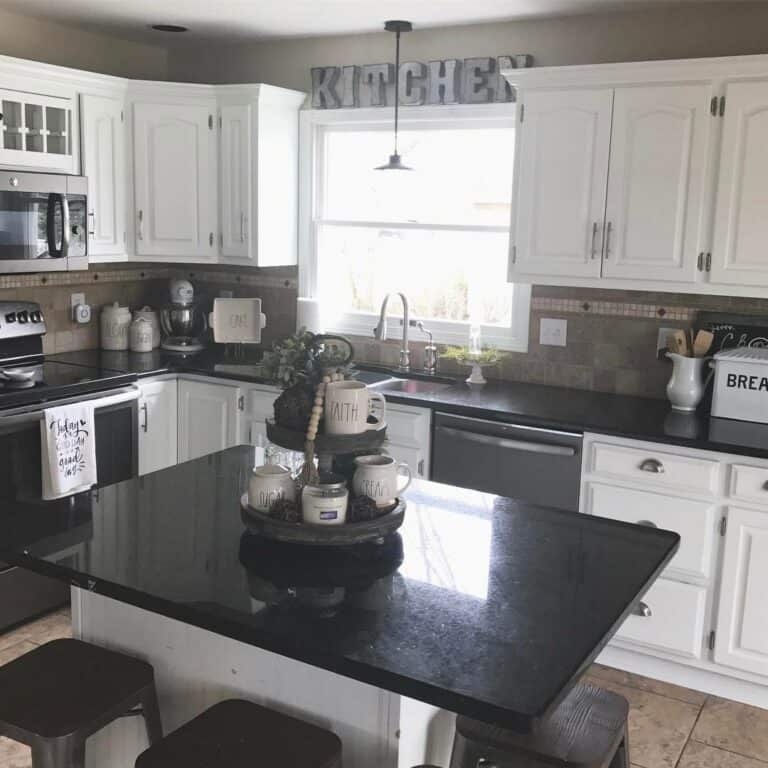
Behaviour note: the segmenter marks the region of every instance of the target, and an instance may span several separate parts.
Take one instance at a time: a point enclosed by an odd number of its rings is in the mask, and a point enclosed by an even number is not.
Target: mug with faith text
[[[356,381],[340,381],[327,384],[325,392],[324,421],[326,433],[340,435],[360,434],[370,428],[384,426],[386,414],[386,404],[384,396],[378,392],[370,392],[364,383]],[[376,417],[376,425],[368,424],[368,418],[372,413],[374,403],[379,403],[381,411]]]

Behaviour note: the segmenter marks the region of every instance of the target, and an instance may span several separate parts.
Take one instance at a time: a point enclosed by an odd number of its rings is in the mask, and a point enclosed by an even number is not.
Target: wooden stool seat
[[[172,733],[140,755],[135,768],[250,768],[278,766],[282,768],[338,768],[341,764],[341,741],[335,734],[316,726],[247,701],[239,700],[227,700],[213,706]]]
[[[130,713],[134,707],[140,707],[145,719],[150,743],[163,737],[154,684],[154,674],[151,665],[143,661],[75,639],[61,639],[47,643],[0,667],[0,734],[32,747],[33,767],[75,768],[83,764],[86,738],[120,716]]]
[[[482,758],[500,767],[550,765],[572,768],[599,768],[610,765],[614,768],[629,768],[627,729],[629,706],[623,696],[586,684],[576,686],[550,717],[545,720],[530,734],[522,734],[482,723],[463,716],[457,717],[456,728],[457,737],[450,768],[474,768]]]

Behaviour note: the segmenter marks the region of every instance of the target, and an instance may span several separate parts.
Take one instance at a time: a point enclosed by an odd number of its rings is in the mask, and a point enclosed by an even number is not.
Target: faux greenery
[[[351,346],[341,338],[318,336],[302,328],[295,334],[273,344],[271,351],[265,353],[262,362],[268,377],[284,389],[300,384],[313,388],[321,381],[325,371],[331,369],[343,373],[347,379],[354,375],[353,367],[349,361]]]
[[[483,348],[479,354],[471,354],[468,347],[464,346],[449,346],[441,355],[441,359],[453,360],[462,365],[466,365],[474,363],[484,366],[490,366],[498,364],[504,355],[493,347]]]

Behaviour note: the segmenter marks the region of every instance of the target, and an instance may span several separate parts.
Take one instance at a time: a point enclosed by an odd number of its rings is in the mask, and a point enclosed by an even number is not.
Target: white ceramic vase
[[[668,398],[674,411],[689,412],[695,411],[704,394],[704,384],[702,372],[707,358],[698,358],[683,356],[676,353],[668,352],[667,357],[673,362],[673,372],[666,389]]]

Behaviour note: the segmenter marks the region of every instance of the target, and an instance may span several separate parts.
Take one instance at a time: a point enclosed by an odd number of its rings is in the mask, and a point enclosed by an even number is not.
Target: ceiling
[[[257,39],[324,35],[376,31],[381,29],[384,19],[403,18],[413,21],[415,28],[430,27],[612,10],[630,10],[698,2],[703,0],[411,0],[407,2],[400,0],[129,0],[0,0],[0,9],[40,18],[51,19],[144,41],[165,44],[171,40],[190,39]],[[190,33],[182,36],[150,30],[148,26],[159,23],[171,23],[189,27]]]

